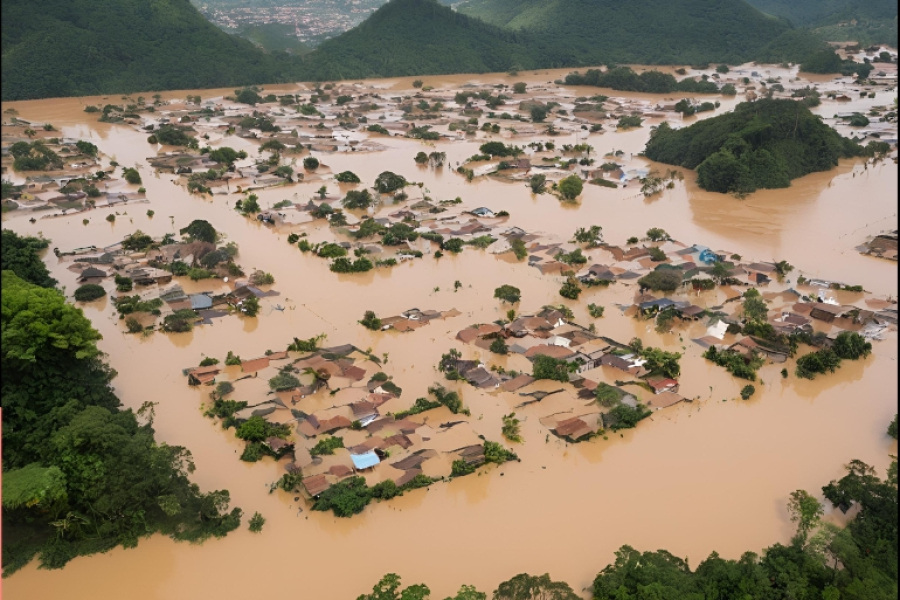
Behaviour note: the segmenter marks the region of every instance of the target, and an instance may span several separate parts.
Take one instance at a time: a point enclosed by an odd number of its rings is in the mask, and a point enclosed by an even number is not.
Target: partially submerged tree
[[[505,284],[495,289],[494,294],[494,298],[500,299],[502,302],[515,303],[519,302],[521,299],[521,293],[520,289],[511,285]]]

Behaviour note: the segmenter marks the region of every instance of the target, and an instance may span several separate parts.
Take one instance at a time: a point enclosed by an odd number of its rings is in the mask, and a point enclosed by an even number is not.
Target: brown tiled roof
[[[676,380],[667,378],[655,378],[653,379],[647,379],[646,382],[656,391],[661,390],[665,390],[669,388],[677,387],[678,383]]]
[[[470,343],[479,337],[479,333],[477,328],[468,328],[458,332],[457,339],[465,343]]]
[[[413,442],[406,435],[400,434],[396,434],[384,439],[384,443],[383,448],[386,448],[392,445],[399,445],[401,448],[406,449],[412,446]]]
[[[655,408],[665,408],[678,403],[685,399],[674,392],[666,391],[655,395],[648,401],[649,405]]]
[[[218,371],[213,372],[203,373],[196,374],[194,373],[190,373],[190,377],[202,384],[213,381],[218,373]]]
[[[310,477],[304,478],[302,482],[307,491],[311,496],[315,497],[317,496],[329,488],[331,484],[327,480],[325,474],[320,474]]]
[[[351,366],[344,368],[342,373],[343,377],[356,381],[362,380],[365,376],[366,370],[356,366]]]
[[[526,374],[522,374],[503,383],[500,387],[505,391],[512,392],[528,385],[534,381],[534,378]]]
[[[270,358],[267,356],[241,362],[241,368],[243,372],[255,372],[267,368],[269,365]]]
[[[339,415],[328,419],[320,419],[318,431],[320,433],[327,433],[342,428],[346,428],[351,426],[351,421],[343,416]]]
[[[365,417],[376,413],[375,406],[373,403],[365,400],[360,401],[350,404],[352,412],[355,417]]]
[[[592,431],[588,424],[576,416],[556,424],[556,435],[571,438],[575,440],[590,433]]]
[[[575,354],[572,350],[559,346],[541,344],[528,349],[524,354],[528,358],[532,358],[538,355],[543,355],[558,359],[566,358]]]

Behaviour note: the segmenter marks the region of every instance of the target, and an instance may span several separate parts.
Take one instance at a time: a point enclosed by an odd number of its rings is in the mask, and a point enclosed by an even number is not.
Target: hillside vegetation
[[[753,60],[760,49],[790,27],[781,20],[765,15],[741,0],[643,0],[639,2],[620,2],[613,0],[468,0],[458,7],[461,12],[495,25],[532,33],[539,33],[542,39],[555,40],[566,51],[556,56],[568,56],[582,64],[597,64],[604,62],[659,64],[722,62],[737,63]]]
[[[803,103],[790,100],[765,99],[755,102],[741,103],[731,112],[700,121],[686,128],[675,130],[664,123],[653,131],[645,150],[646,157],[659,162],[696,169],[700,188],[717,192],[751,192],[759,188],[775,188],[788,187],[791,180],[813,172],[828,170],[837,165],[839,158],[860,155],[861,147],[838,134],[835,130],[821,122]]]
[[[186,0],[8,0],[2,4],[2,100],[226,87],[294,81],[321,81],[368,77],[491,72],[618,63],[674,64],[738,63],[753,60],[801,62],[824,46],[808,32],[798,32],[779,19],[764,15],[741,0],[644,0],[639,3],[616,3],[611,0],[471,0],[462,10],[488,18],[494,25],[454,11],[434,0],[390,0],[361,24],[304,55],[302,45],[287,44],[284,32],[267,26],[242,32],[267,51],[238,36],[227,34],[210,23]]]
[[[188,477],[194,468],[189,450],[157,442],[152,425],[155,402],[147,402],[137,412],[123,409],[110,384],[117,373],[108,366],[96,344],[102,338],[79,308],[67,303],[38,255],[48,240],[21,237],[3,230],[2,327],[3,475],[2,479],[3,575],[8,575],[37,557],[43,568],[60,568],[77,556],[105,552],[117,546],[134,547],[140,539],[159,532],[192,543],[223,536],[240,525],[241,509],[228,509],[230,498],[227,489],[203,493]],[[6,260],[7,249],[17,252],[14,260]]]
[[[883,43],[896,47],[898,42],[897,24],[898,10],[896,0],[747,0],[751,5],[768,14],[784,18],[797,26],[805,27],[819,39],[833,41],[857,41],[863,44]]]
[[[359,26],[321,44],[305,61],[312,79],[328,79],[429,74],[505,71],[517,64],[524,68],[534,68],[543,65],[536,48],[527,43],[529,37],[499,28],[455,12],[433,0],[390,0]]]
[[[250,41],[267,52],[283,52],[296,55],[301,55],[310,52],[311,48],[299,40],[295,34],[295,29],[293,25],[281,23],[265,23],[243,26],[234,33]]]
[[[210,23],[186,0],[5,0],[2,4],[2,100],[178,89],[206,88],[286,81],[299,72],[287,55],[267,54],[246,40],[223,32]]]

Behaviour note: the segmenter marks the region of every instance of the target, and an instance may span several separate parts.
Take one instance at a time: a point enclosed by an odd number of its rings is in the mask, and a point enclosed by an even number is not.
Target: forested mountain
[[[692,64],[715,62],[739,63],[765,56],[768,60],[800,62],[821,45],[806,33],[796,31],[780,20],[766,16],[740,0],[644,0],[625,4],[606,0],[473,0],[466,10],[502,24],[503,28],[451,10],[436,0],[391,0],[364,22],[300,58],[281,52],[267,52],[210,24],[187,0],[8,0],[2,3],[2,100],[223,87],[294,81],[319,81],[366,77],[491,72],[521,69],[591,66],[603,63]],[[277,51],[263,39],[256,41]]]
[[[543,46],[527,36],[504,30],[455,12],[433,0],[390,0],[359,26],[322,44],[305,61],[313,77],[321,79],[355,78],[366,76],[385,76],[504,71],[516,64],[526,69],[552,65],[553,57],[540,54]]]
[[[224,33],[206,20],[187,0],[3,0],[2,5],[2,100],[112,93],[244,85],[287,80],[293,64],[287,55],[267,54],[246,40]]]
[[[765,13],[787,19],[796,26],[814,25],[831,16],[843,13],[849,14],[853,13],[856,18],[887,18],[896,17],[898,13],[897,3],[892,0],[747,0],[748,3]]]
[[[670,63],[741,62],[752,60],[761,48],[789,28],[782,20],[761,13],[742,0],[643,0],[639,2],[623,2],[615,0],[468,0],[459,6],[459,11],[495,25],[537,34],[543,39],[552,39],[564,46],[571,55],[585,64],[611,61],[625,63],[662,64]]]
[[[805,27],[821,39],[836,41],[854,40],[865,44],[874,43],[885,43],[896,47],[898,38],[897,20],[898,16],[897,0],[747,0],[751,5],[768,14],[785,18],[795,25]]]

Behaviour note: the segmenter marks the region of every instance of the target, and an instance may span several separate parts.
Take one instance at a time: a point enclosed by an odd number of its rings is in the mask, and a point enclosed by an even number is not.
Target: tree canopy
[[[155,442],[151,418],[142,424],[132,410],[122,410],[109,384],[116,373],[106,365],[95,343],[101,338],[79,309],[67,304],[59,291],[33,285],[9,271],[2,271],[2,380],[4,453],[3,458],[3,573],[16,571],[37,555],[43,568],[60,568],[76,556],[105,551],[119,545],[132,548],[143,537],[159,532],[181,540],[199,541],[211,536],[221,536],[239,526],[241,509],[228,510],[229,495],[226,490],[203,493],[187,477],[194,470],[189,450]]]
[[[48,288],[56,286],[57,281],[51,277],[47,268],[37,253],[49,247],[49,242],[45,239],[26,236],[20,236],[11,230],[3,229],[0,238],[0,271],[10,271],[23,280],[39,286]]]
[[[648,158],[660,162],[697,169],[699,187],[716,192],[752,192],[759,188],[789,187],[791,180],[812,172],[826,171],[837,165],[839,158],[861,155],[863,149],[825,124],[802,103],[789,100],[764,99],[739,104],[734,111],[697,122],[690,126],[676,130],[663,123],[652,132],[645,151]]]

